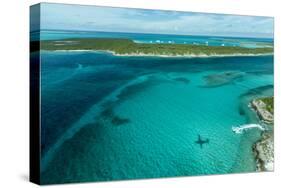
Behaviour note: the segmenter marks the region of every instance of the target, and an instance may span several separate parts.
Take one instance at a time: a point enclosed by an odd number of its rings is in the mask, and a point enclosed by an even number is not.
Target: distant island
[[[273,47],[249,48],[241,47],[219,46],[196,45],[186,44],[172,44],[140,43],[136,43],[132,40],[128,39],[100,38],[90,38],[85,39],[77,38],[72,39],[52,40],[48,40],[40,41],[40,49],[43,50],[57,51],[58,50],[69,50],[74,51],[83,50],[104,51],[109,52],[115,55],[126,56],[162,56],[166,57],[189,56],[201,57],[208,56],[225,56],[254,55],[258,55],[273,54]],[[36,44],[31,42],[31,47]]]

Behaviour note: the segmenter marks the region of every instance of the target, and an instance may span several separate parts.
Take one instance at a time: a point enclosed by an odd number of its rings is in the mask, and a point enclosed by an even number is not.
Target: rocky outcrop
[[[273,111],[267,110],[269,109],[268,107],[269,103],[268,105],[263,99],[256,99],[251,102],[252,109],[253,108],[257,113],[257,114],[262,121],[269,124],[273,124],[274,118]]]
[[[273,133],[274,127],[270,127],[270,131],[264,131],[260,140],[254,144],[253,149],[256,159],[257,164],[256,169],[258,171],[273,171],[274,169],[274,135]],[[274,122],[274,98],[272,97],[264,97],[266,98],[262,98],[254,99],[250,104],[250,105],[256,112],[262,122],[268,124],[265,126],[273,126]]]
[[[253,147],[254,152],[256,157],[257,165],[256,169],[258,170],[256,171],[273,171],[274,169],[274,141],[273,134],[271,133],[263,133],[262,138],[261,140],[256,143]]]

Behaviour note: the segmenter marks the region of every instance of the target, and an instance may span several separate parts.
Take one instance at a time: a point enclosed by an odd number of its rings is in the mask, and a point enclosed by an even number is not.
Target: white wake
[[[241,134],[245,131],[250,129],[257,128],[263,131],[266,129],[261,125],[259,124],[246,124],[244,125],[243,125],[235,127],[233,125],[232,130],[232,131],[236,133],[237,134]]]

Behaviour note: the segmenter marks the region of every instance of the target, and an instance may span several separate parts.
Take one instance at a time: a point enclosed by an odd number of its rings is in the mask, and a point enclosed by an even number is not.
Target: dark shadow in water
[[[269,91],[273,90],[274,86],[275,85],[270,84],[268,85],[262,86],[254,88],[249,90],[245,93],[239,96],[241,97],[239,98],[244,97],[256,95],[261,95],[267,91],[271,90]]]
[[[245,114],[245,113],[244,109],[240,106],[239,107],[239,114],[242,116],[246,115]]]
[[[113,112],[112,106],[108,107],[104,110],[102,111],[100,116],[103,117],[112,117],[114,115]]]
[[[112,124],[117,126],[129,123],[131,121],[127,118],[123,118],[118,116],[114,116],[113,118],[112,116],[111,122]]]
[[[127,118],[121,117],[115,114],[113,109],[113,105],[112,104],[110,105],[103,111],[102,112],[99,119],[105,121],[103,120],[108,121],[110,121],[111,124],[115,126],[118,126],[130,123],[131,122],[129,118]]]
[[[234,81],[242,79],[245,73],[241,72],[233,71],[228,71],[226,72],[225,72],[213,74],[208,75],[203,77],[205,82],[205,85],[199,87],[219,87],[228,84],[233,83]]]
[[[272,75],[273,73],[273,69],[271,70],[261,70],[251,71],[247,71],[248,74],[257,75],[255,76],[266,75]]]

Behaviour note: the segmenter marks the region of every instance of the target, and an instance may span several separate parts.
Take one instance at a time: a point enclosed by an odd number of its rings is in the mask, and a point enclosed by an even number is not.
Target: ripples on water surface
[[[169,58],[147,57],[118,57],[103,53],[81,52],[42,52],[41,94],[42,100],[42,182],[47,183],[95,181],[128,179],[228,173],[239,172],[254,172],[255,164],[251,149],[252,145],[260,136],[260,131],[254,129],[239,135],[233,133],[230,127],[244,124],[257,122],[256,116],[246,107],[253,97],[273,95],[273,56],[245,57],[206,58]],[[204,144],[201,150],[199,145],[195,144],[198,134],[210,140],[209,144]]]

